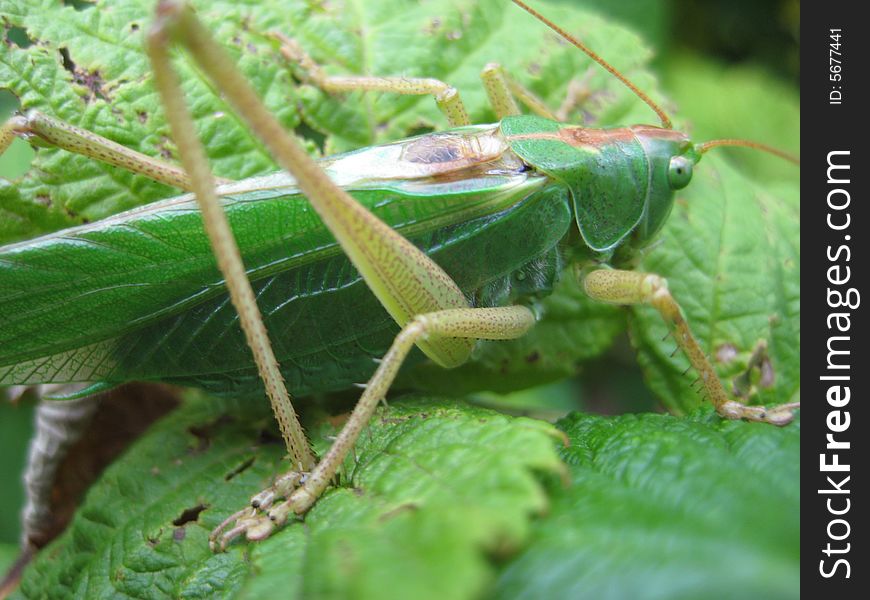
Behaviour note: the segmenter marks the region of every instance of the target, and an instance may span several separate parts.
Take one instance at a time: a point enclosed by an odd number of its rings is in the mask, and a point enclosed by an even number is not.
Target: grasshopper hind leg
[[[243,534],[250,540],[259,540],[269,536],[274,527],[270,519],[263,517],[277,501],[288,498],[307,480],[309,473],[296,470],[292,470],[277,477],[272,485],[252,497],[249,505],[226,518],[220,525],[213,530],[209,537],[210,548],[214,551],[223,551],[229,542]]]
[[[401,330],[366,386],[350,417],[329,449],[311,473],[290,472],[276,480],[276,484],[253,498],[251,507],[243,509],[222,523],[210,536],[211,548],[222,551],[234,538],[244,535],[250,540],[259,540],[269,536],[274,529],[284,524],[291,516],[304,514],[330,484],[388,390],[408,354],[417,342],[428,338],[447,337],[478,339],[513,339],[521,336],[535,324],[535,317],[531,310],[522,306],[509,307],[450,309],[417,316]],[[283,502],[275,503],[281,497]]]

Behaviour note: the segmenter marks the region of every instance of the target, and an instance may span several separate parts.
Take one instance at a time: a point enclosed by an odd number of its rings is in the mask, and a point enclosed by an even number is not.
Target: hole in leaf
[[[191,450],[194,454],[206,451],[211,446],[211,440],[214,436],[215,430],[229,423],[233,422],[234,419],[228,415],[221,415],[221,416],[205,424],[192,426],[188,428],[188,432],[195,437],[197,441],[195,446]]]
[[[775,371],[768,352],[767,343],[761,339],[756,345],[746,367],[745,371],[733,379],[732,392],[740,398],[748,398],[755,394],[758,390],[772,387],[775,382]]]
[[[188,523],[197,521],[200,513],[206,510],[207,506],[202,504],[198,505],[184,510],[179,517],[172,521],[173,525],[180,527]]]
[[[256,457],[252,456],[234,469],[228,473],[224,477],[225,481],[229,481],[249,468],[254,464]]]
[[[321,154],[323,154],[325,150],[325,146],[326,136],[321,132],[302,122],[294,130],[296,135],[315,144]]]
[[[192,451],[194,453],[201,453],[208,449],[210,445],[211,430],[208,426],[199,427],[193,426],[188,428],[188,432],[196,438],[196,444]]]
[[[29,169],[35,154],[33,148],[25,141],[21,139],[15,139],[7,150],[0,157],[0,178],[12,180],[23,176]],[[0,89],[0,123],[5,122],[20,106],[19,100],[13,93],[6,89]]]
[[[169,160],[173,159],[174,155],[171,149],[172,143],[167,136],[162,136],[160,140],[156,145],[158,150],[162,158]]]
[[[716,350],[715,356],[717,361],[722,364],[728,364],[734,361],[738,356],[738,349],[732,344],[726,343],[719,346]]]
[[[7,89],[0,89],[0,121],[6,121],[11,115],[15,111],[20,107],[20,103],[17,97],[12,92]]]
[[[88,71],[78,68],[72,59],[68,49],[62,46],[59,51],[64,69],[72,74],[74,82],[87,88],[92,93],[84,98],[87,103],[94,97],[99,98],[105,101],[109,100],[103,89],[103,79],[98,70]]]
[[[775,382],[775,374],[772,362],[769,357],[765,356],[762,361],[760,367],[761,375],[758,384],[760,388],[772,388]]]
[[[258,445],[270,445],[283,444],[282,438],[274,432],[268,429],[261,429],[259,433],[257,441]]]
[[[63,0],[63,4],[66,6],[69,6],[73,8],[77,11],[81,11],[89,9],[94,7],[94,3],[88,0]]]
[[[20,27],[12,26],[7,29],[6,36],[7,41],[23,49],[30,47],[34,42],[27,34],[26,30]]]
[[[156,535],[146,537],[146,540],[149,546],[154,547],[159,543],[163,533],[163,529],[161,527]]]
[[[63,47],[59,49],[59,51],[64,69],[75,75],[76,69],[75,63],[72,60],[69,52],[67,48]]]
[[[420,125],[409,130],[408,137],[412,137],[420,135],[424,135],[435,131],[434,127],[430,126]]]

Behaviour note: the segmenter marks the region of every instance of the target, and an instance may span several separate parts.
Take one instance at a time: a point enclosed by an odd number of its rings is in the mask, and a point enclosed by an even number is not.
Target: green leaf
[[[800,590],[800,557],[799,422],[783,429],[758,424],[724,422],[706,412],[682,419],[660,415],[649,415],[606,418],[574,414],[559,423],[572,442],[563,454],[571,470],[572,486],[551,488],[553,506],[546,520],[540,521],[526,550],[504,568],[491,596],[503,599],[565,598],[584,599],[796,598]]]
[[[0,496],[0,542],[18,543],[20,536],[20,510],[24,497],[24,485],[18,473],[27,455],[28,440],[32,436],[34,415],[31,404],[25,403],[12,404],[6,401],[5,395],[0,391],[0,453],[0,472],[4,477],[3,492]],[[4,571],[0,567],[0,575]]]
[[[689,122],[692,134],[696,141],[739,137],[766,143],[795,154],[800,152],[800,102],[793,88],[778,80],[767,71],[753,66],[726,67],[713,61],[683,54],[669,61],[663,75],[669,94],[679,107],[679,113]],[[784,181],[791,182],[798,180],[796,167],[781,159],[764,153],[749,150],[735,149],[713,151],[726,155],[745,172],[760,182]],[[723,94],[722,89],[736,89],[739,93]]]
[[[6,573],[9,568],[14,564],[20,553],[20,549],[17,544],[2,542],[0,545],[0,573]]]
[[[225,554],[211,554],[207,542],[208,533],[281,471],[284,451],[271,429],[272,420],[265,402],[250,403],[194,396],[178,411],[157,425],[127,453],[126,457],[109,468],[89,493],[68,531],[37,558],[27,572],[20,591],[27,597],[87,596],[258,597],[263,593],[285,597],[460,598],[477,596],[495,576],[491,558],[510,554],[521,548],[530,532],[532,516],[541,514],[549,504],[535,473],[558,473],[563,469],[556,450],[558,434],[550,424],[431,398],[411,398],[378,413],[347,463],[341,487],[329,489],[301,523],[292,523],[262,544],[235,543]],[[325,448],[336,429],[324,423],[315,432],[316,443]]]

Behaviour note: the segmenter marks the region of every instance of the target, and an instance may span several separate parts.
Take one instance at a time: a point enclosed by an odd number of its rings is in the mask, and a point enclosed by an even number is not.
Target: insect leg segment
[[[559,109],[553,112],[541,98],[514,78],[498,63],[490,63],[485,66],[480,75],[490,103],[496,115],[499,120],[509,116],[519,115],[520,111],[517,101],[527,107],[532,113],[545,118],[561,122],[567,121],[572,111],[581,106],[590,96],[588,81],[589,77],[593,72],[591,67],[581,79],[572,79],[569,83],[566,95]]]
[[[0,129],[0,154],[2,154],[16,136],[26,140],[36,139],[43,143],[94,159],[142,175],[159,182],[188,191],[193,189],[190,180],[184,170],[180,167],[156,158],[137,152],[96,134],[38,112],[31,110],[25,114],[13,116]],[[228,183],[225,179],[219,183]]]
[[[669,291],[665,279],[657,275],[630,271],[601,269],[586,274],[583,280],[584,291],[592,298],[604,302],[623,305],[648,304],[655,308],[667,323],[674,328],[674,337],[679,347],[687,356],[692,367],[697,371],[709,398],[719,414],[729,419],[743,419],[765,422],[777,425],[785,425],[793,419],[792,412],[800,403],[785,404],[771,408],[744,405],[729,398],[711,363],[690,330],[679,305]]]
[[[280,33],[272,33],[273,37],[280,41],[282,55],[288,60],[299,65],[304,72],[307,79],[326,93],[337,93],[353,91],[373,91],[394,93],[404,95],[432,95],[438,107],[446,116],[451,127],[470,125],[471,121],[457,89],[440,80],[432,78],[383,77],[375,76],[327,76],[322,69],[301,47],[296,41]]]
[[[311,468],[316,461],[291,402],[241,258],[240,252],[224,212],[218,201],[212,176],[204,149],[196,134],[192,119],[184,100],[179,80],[170,63],[168,47],[178,29],[172,27],[174,13],[184,6],[169,2],[158,4],[158,18],[149,33],[147,48],[154,69],[155,83],[161,95],[185,171],[188,175],[203,217],[203,223],[210,240],[219,267],[224,276],[231,300],[239,315],[240,323],[252,352],[286,445],[296,467],[305,470]]]
[[[543,100],[508,74],[499,63],[490,63],[485,66],[480,75],[489,100],[498,119],[520,114],[520,110],[516,100],[526,106],[534,113],[542,117],[555,120],[556,116],[552,113]]]
[[[284,501],[258,517],[251,516],[237,519],[237,525],[222,535],[220,528],[212,534],[213,545],[222,549],[233,539],[244,532],[250,540],[261,539],[268,536],[274,528],[283,525],[291,515],[305,513],[329,485],[388,390],[406,357],[414,345],[427,338],[453,338],[501,340],[519,338],[535,324],[535,317],[531,310],[522,306],[453,309],[419,315],[403,327],[366,386],[365,390],[339,435],[317,466]]]
[[[510,89],[507,75],[499,63],[490,63],[485,66],[480,75],[491,106],[498,120],[511,116],[522,114]]]
[[[6,121],[0,128],[0,155],[2,155],[9,147],[12,143],[14,139],[18,136],[17,129],[20,125],[19,120],[21,118],[16,116]]]

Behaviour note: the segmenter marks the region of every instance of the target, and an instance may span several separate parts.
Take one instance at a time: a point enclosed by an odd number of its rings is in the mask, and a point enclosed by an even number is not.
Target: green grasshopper
[[[99,136],[38,113],[15,116],[0,129],[0,153],[19,135],[70,150],[192,192],[72,229],[0,248],[0,305],[4,319],[0,349],[0,385],[58,382],[99,382],[90,391],[129,380],[164,380],[235,394],[265,388],[295,468],[216,529],[211,538],[218,549],[239,536],[261,540],[294,515],[303,515],[326,489],[413,348],[446,369],[468,361],[478,340],[515,339],[535,325],[534,299],[549,293],[564,270],[571,269],[590,298],[611,304],[649,304],[665,318],[719,415],[784,425],[790,421],[795,403],[770,408],[744,405],[730,398],[661,276],[624,269],[653,241],[671,211],[675,192],[689,184],[694,166],[713,146],[742,145],[783,154],[760,144],[729,139],[693,144],[646,94],[585,46],[518,0],[514,1],[603,66],[654,110],[662,124],[599,129],[559,124],[540,100],[493,63],[481,75],[498,123],[472,126],[456,88],[435,79],[327,76],[291,39],[280,38],[283,55],[302,66],[311,82],[328,92],[367,90],[405,94],[432,94],[452,129],[313,161],[267,110],[223,50],[182,1],[161,0],[148,35],[148,52],[183,167],[139,154]],[[236,182],[214,180],[167,53],[174,44],[182,46],[274,156],[284,173]],[[368,377],[364,393],[331,449],[316,462],[283,382],[296,394],[344,388]],[[516,100],[536,114],[523,116]],[[352,311],[354,324],[340,321]]]

